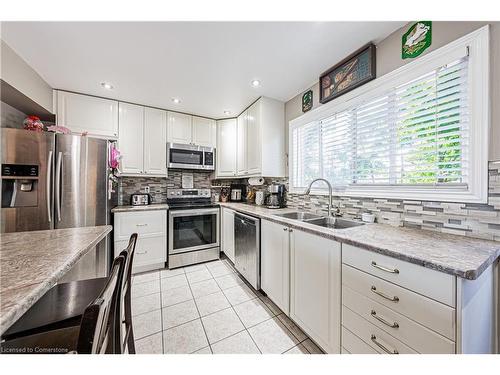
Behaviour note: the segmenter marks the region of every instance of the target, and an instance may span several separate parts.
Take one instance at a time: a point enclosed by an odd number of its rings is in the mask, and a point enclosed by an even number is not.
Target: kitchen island
[[[73,266],[90,251],[95,248],[112,230],[112,225],[37,231],[10,233],[0,234],[0,336],[55,284],[62,279]]]

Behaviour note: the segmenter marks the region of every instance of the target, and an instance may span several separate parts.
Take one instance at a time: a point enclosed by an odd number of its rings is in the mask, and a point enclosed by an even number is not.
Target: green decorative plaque
[[[402,36],[402,59],[415,58],[421,54],[431,45],[432,41],[432,21],[418,21],[410,27],[408,31]]]
[[[304,113],[308,111],[312,108],[313,104],[313,91],[311,90],[309,90],[303,94],[302,99],[302,112],[304,112]]]

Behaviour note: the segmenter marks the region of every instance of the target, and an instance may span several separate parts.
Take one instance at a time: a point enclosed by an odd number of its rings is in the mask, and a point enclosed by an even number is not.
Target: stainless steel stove
[[[219,259],[220,247],[219,206],[211,202],[211,193],[210,189],[169,189],[167,192],[167,202],[169,206],[168,231],[168,264],[169,268],[175,268],[207,261],[212,260]]]

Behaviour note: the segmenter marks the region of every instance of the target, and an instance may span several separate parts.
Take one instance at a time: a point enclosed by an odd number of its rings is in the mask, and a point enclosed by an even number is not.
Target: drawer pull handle
[[[138,256],[140,254],[146,254],[149,252],[146,250],[144,251],[140,252],[142,251],[137,251]]]
[[[390,301],[395,302],[399,302],[399,298],[396,296],[391,297],[382,292],[378,291],[377,290],[375,286],[371,286],[371,291],[376,294]]]
[[[391,350],[386,347],[386,346],[379,342],[377,340],[376,336],[372,334],[371,337],[371,341],[373,342],[380,348],[385,352],[388,354],[399,354],[399,352],[395,349]]]
[[[399,270],[397,269],[392,269],[382,266],[378,265],[375,261],[372,261],[371,264],[374,267],[383,271],[396,274],[399,274]]]
[[[142,224],[136,224],[137,227],[144,227],[148,225],[149,224],[146,223]]]
[[[377,315],[376,311],[375,310],[371,310],[371,316],[384,324],[392,328],[399,328],[399,324],[397,322],[391,323],[383,318]]]

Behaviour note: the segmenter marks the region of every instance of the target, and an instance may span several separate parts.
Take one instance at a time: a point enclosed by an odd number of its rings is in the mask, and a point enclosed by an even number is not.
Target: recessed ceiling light
[[[173,103],[178,104],[181,102],[180,99],[176,98],[173,98],[171,99]]]
[[[227,110],[225,110],[224,113],[226,115],[230,115],[231,113],[231,111]]]
[[[259,87],[261,83],[259,80],[253,80],[251,83],[253,87]]]
[[[111,83],[107,82],[102,82],[101,85],[104,89],[110,90],[113,89],[113,85]]]

